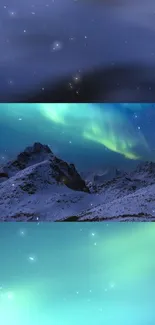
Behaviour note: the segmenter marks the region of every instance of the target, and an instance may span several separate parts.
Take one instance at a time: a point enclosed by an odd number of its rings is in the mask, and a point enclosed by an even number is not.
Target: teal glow
[[[114,157],[116,161],[125,160],[131,161],[142,160],[155,160],[154,141],[154,125],[153,121],[155,116],[155,104],[69,104],[0,104],[0,118],[1,134],[0,152],[2,156],[5,149],[10,154],[15,151],[23,150],[25,146],[37,141],[50,144],[54,152],[63,158],[72,161],[78,165],[78,157],[84,158],[87,152],[88,159],[87,164],[96,157],[96,161],[100,161],[101,165],[105,161]]]
[[[1,260],[0,277],[1,281],[0,294],[0,323],[7,325],[52,325],[59,325],[64,324],[71,325],[100,324],[113,325],[117,324],[122,325],[139,325],[146,324],[153,325],[155,321],[154,309],[155,291],[155,284],[154,280],[155,266],[154,254],[155,246],[155,225],[150,223],[113,223],[109,224],[93,223],[50,224],[46,223],[34,224],[6,224],[2,223],[0,229],[0,252]],[[29,258],[35,256],[34,260]]]

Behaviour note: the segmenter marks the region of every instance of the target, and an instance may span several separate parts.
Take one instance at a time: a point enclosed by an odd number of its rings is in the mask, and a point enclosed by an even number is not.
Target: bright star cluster
[[[77,223],[63,223],[59,224],[49,223],[26,223],[22,228],[20,224],[7,224],[1,223],[0,230],[0,254],[1,258],[0,279],[0,323],[7,325],[36,325],[40,324],[49,325],[57,325],[66,324],[71,325],[100,324],[113,325],[117,324],[122,325],[126,324],[140,325],[145,324],[154,325],[155,319],[154,311],[155,289],[154,277],[155,269],[154,253],[155,247],[155,228],[153,224],[141,223],[111,223],[107,224],[93,223],[86,223],[82,225]]]
[[[4,100],[17,101],[23,93],[30,93],[37,90],[40,93],[45,92],[49,79],[52,84],[56,84],[58,80],[62,81],[64,77],[70,76],[68,87],[72,89],[75,88],[76,98],[78,98],[80,93],[80,82],[86,71],[92,72],[100,67],[107,69],[126,64],[142,64],[142,73],[148,65],[152,65],[150,71],[151,76],[148,83],[148,95],[153,93],[151,78],[154,80],[154,58],[155,54],[154,37],[154,17],[155,7],[154,0],[119,1],[59,0],[43,1],[45,0],[9,1],[1,0],[0,9],[0,16],[1,26],[3,31],[0,36],[0,43],[1,47],[0,56],[1,71],[0,82],[0,98]],[[141,85],[143,81],[138,80],[136,86],[136,95],[141,91]],[[116,79],[116,90],[121,87],[118,76]],[[128,82],[132,88],[132,78]],[[144,72],[144,77],[147,79]]]

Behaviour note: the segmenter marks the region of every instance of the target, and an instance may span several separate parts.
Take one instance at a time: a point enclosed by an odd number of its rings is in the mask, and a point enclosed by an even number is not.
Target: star
[[[31,255],[28,257],[29,261],[33,263],[34,262],[36,262],[36,256]]]
[[[20,236],[24,237],[26,235],[26,231],[23,229],[22,228],[19,232]]]

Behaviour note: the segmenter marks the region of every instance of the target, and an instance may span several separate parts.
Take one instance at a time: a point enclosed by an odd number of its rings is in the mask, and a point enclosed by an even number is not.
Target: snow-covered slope
[[[9,162],[0,168],[0,221],[108,221],[155,221],[155,163],[144,163],[138,166],[134,172],[127,173],[110,171],[95,176],[93,175],[92,181],[84,181],[73,164],[69,164],[58,158],[53,154],[49,147],[36,142],[32,147],[26,148],[24,152],[20,153],[15,160]],[[109,176],[109,181],[107,178],[107,173]]]

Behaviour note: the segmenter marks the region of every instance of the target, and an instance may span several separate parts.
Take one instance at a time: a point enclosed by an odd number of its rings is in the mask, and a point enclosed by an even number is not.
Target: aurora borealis
[[[155,321],[154,309],[155,289],[154,275],[155,267],[154,253],[155,247],[155,228],[153,223],[112,223],[108,224],[94,223],[86,223],[82,224],[74,223],[60,224],[36,223],[23,224],[11,223],[2,223],[0,227],[0,254],[1,258],[0,279],[0,323],[7,325],[60,325],[64,324],[71,325],[99,325],[103,324],[110,325],[144,325],[153,325]]]
[[[0,149],[0,156],[2,161],[11,157],[18,152],[23,150],[26,146],[38,141],[49,145],[55,154],[69,161],[74,163],[81,168],[87,168],[100,167],[106,165],[126,166],[140,160],[155,160],[154,142],[155,134],[154,128],[155,108],[155,104],[58,104],[40,104],[0,104],[0,132],[1,136]]]

